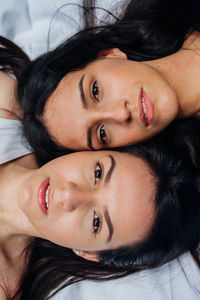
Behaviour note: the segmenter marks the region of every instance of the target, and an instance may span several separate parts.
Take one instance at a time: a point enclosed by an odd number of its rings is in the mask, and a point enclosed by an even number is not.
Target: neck
[[[18,205],[17,196],[19,187],[22,182],[35,171],[36,164],[35,164],[33,155],[28,155],[0,166],[0,183],[1,181],[0,190],[0,283],[11,298],[15,294],[20,283],[21,277],[25,270],[28,262],[29,254],[27,257],[25,249],[30,244],[33,239],[34,233],[29,222]]]
[[[35,170],[31,168],[24,167],[22,163],[18,163],[18,160],[15,160],[7,164],[0,166],[0,183],[1,181],[0,190],[0,245],[20,237],[24,240],[29,240],[31,235],[35,233],[31,229],[32,227],[29,221],[21,209],[18,203],[18,196],[17,198],[19,188],[26,178],[28,178]]]
[[[169,56],[154,61],[146,62],[150,65],[163,75],[168,82],[176,93],[179,106],[179,110],[176,118],[183,118],[191,116],[200,116],[200,55],[200,33],[194,32],[188,37],[180,50],[173,54]]]

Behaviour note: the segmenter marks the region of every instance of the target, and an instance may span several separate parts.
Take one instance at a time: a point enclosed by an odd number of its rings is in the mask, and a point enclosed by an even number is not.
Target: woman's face
[[[56,159],[39,169],[35,171],[21,184],[18,195],[18,199],[19,205],[31,224],[34,234],[39,237],[49,240],[60,245],[75,249],[86,251],[94,251],[115,248],[124,245],[128,245],[140,240],[148,233],[154,220],[155,212],[154,202],[155,194],[155,180],[147,164],[141,159],[128,154],[124,154],[112,151],[90,151],[86,152],[75,153]],[[48,205],[44,202],[47,197]]]
[[[114,54],[108,54],[106,58],[101,58],[89,64],[82,69],[69,73],[63,78],[54,92],[47,101],[44,111],[43,119],[48,131],[54,140],[67,147],[76,150],[110,148],[135,143],[149,138],[162,130],[176,117],[178,110],[178,106],[176,94],[167,80],[154,68],[147,62],[138,62],[127,60],[125,54],[117,49],[112,49]]]

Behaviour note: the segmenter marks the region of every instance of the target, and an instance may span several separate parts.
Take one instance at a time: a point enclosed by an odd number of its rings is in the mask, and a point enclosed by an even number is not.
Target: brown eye
[[[93,225],[93,233],[96,235],[98,232],[101,224],[101,220],[100,217],[95,213],[97,212],[94,212]]]
[[[104,125],[103,124],[100,128],[99,135],[100,141],[103,143],[101,144],[106,144],[107,137]]]
[[[100,164],[98,163],[97,162],[94,174],[95,176],[95,184],[101,179],[102,175],[102,169]]]
[[[92,94],[94,98],[98,101],[99,101],[99,88],[96,81],[95,81],[92,86]]]

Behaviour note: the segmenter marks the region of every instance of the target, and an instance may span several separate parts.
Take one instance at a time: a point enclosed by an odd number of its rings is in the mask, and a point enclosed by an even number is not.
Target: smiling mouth
[[[139,106],[140,118],[143,124],[147,127],[152,123],[154,118],[154,114],[153,107],[151,101],[147,95],[144,91],[142,87],[141,90],[139,97]]]
[[[48,209],[49,205],[50,193],[50,188],[49,179],[46,179],[40,186],[38,192],[38,202],[40,207],[43,212],[43,213],[47,214]]]

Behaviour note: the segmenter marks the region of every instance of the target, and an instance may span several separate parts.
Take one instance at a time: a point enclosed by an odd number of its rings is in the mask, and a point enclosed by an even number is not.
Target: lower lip
[[[40,207],[43,212],[43,213],[47,214],[47,210],[45,200],[46,191],[49,184],[49,179],[45,180],[40,186],[38,192],[38,202]]]
[[[152,121],[153,123],[154,117],[154,113],[152,104],[149,98],[145,92],[142,88],[141,93],[139,99],[140,116],[140,117],[142,121],[145,125],[146,127],[150,125],[151,125]],[[142,101],[142,97],[143,97],[146,109],[147,120],[146,117],[145,119],[143,108]]]

